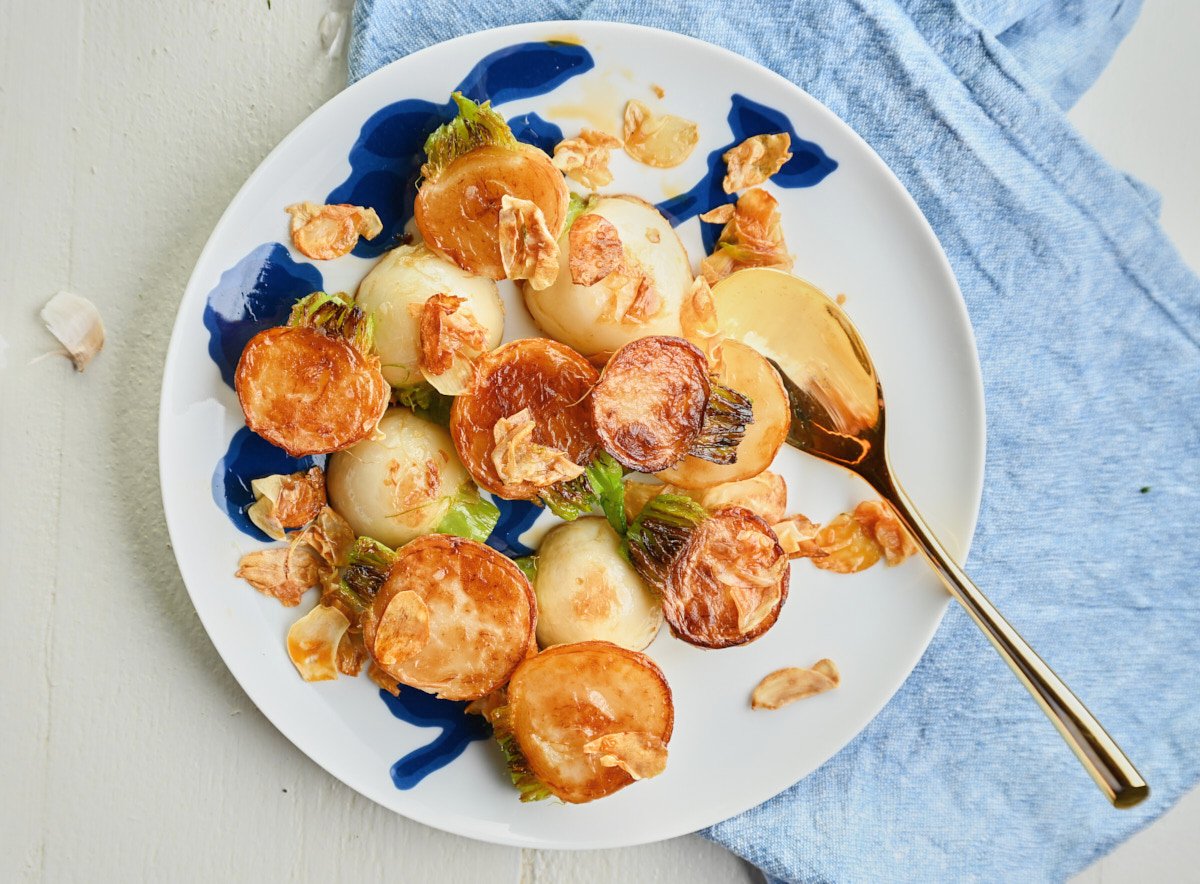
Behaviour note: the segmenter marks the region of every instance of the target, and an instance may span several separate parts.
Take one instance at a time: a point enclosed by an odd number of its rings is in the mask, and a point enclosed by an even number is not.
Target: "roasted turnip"
[[[316,293],[296,303],[288,325],[267,329],[252,338],[242,352],[235,375],[235,386],[249,429],[294,456],[328,453],[346,448],[371,434],[386,410],[390,391],[373,348],[370,318],[347,296]]]
[[[517,141],[500,115],[493,111],[488,103],[477,104],[455,92],[460,115],[431,134],[426,143],[427,160],[422,169],[423,178],[416,197],[414,219],[422,237],[431,248],[470,273],[497,279],[507,278],[499,242],[500,213],[504,196],[531,201],[540,211],[551,237],[557,240],[566,218],[569,192],[562,174],[542,150]]]
[[[478,699],[504,685],[518,664],[535,648],[536,600],[527,578],[510,559],[482,544],[462,538],[437,534],[422,536],[397,550],[388,574],[363,621],[363,641],[376,664],[400,683],[452,700]]]
[[[496,450],[496,426],[503,419],[516,419],[526,410],[532,423],[532,443],[564,453],[569,460],[581,466],[589,464],[599,447],[587,398],[599,375],[594,366],[564,345],[544,339],[523,339],[506,344],[482,357],[476,364],[475,378],[465,394],[455,398],[451,413],[451,432],[458,455],[478,485],[507,499],[533,499],[544,487],[532,481],[507,482],[500,476],[493,455]]]

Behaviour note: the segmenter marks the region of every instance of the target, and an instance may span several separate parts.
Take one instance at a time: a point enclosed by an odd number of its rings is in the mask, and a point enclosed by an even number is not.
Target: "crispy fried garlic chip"
[[[840,573],[856,573],[872,566],[883,556],[883,550],[863,525],[850,514],[841,513],[818,531],[813,541],[827,555],[811,559],[813,564],[820,569]]]
[[[645,104],[635,99],[627,103],[624,113],[624,149],[629,156],[644,164],[661,168],[669,168],[682,164],[694,150],[699,140],[698,126],[695,122],[669,114],[654,115]]]
[[[367,660],[367,654],[362,641],[361,633],[348,631],[343,636],[338,646],[336,663],[339,672],[348,676],[357,677],[360,673],[363,665]]]
[[[318,260],[331,260],[349,253],[358,242],[360,236],[370,240],[382,232],[382,223],[374,209],[346,204],[324,205],[306,202],[286,206],[285,211],[292,216],[291,229],[293,244],[303,255]]]
[[[307,614],[293,624],[289,630],[286,643],[289,656],[304,680],[310,682],[336,679],[338,672],[338,648],[350,625],[349,619],[337,608],[318,604]]]
[[[619,269],[624,261],[625,252],[617,228],[607,219],[596,212],[581,215],[572,225],[569,232],[570,255],[569,264],[572,281],[578,285],[593,286]]]
[[[747,192],[734,204],[726,204],[701,215],[700,220],[709,223],[725,223],[714,252],[701,262],[701,273],[710,284],[714,284],[738,270],[748,267],[772,267],[788,270],[793,266],[793,259],[786,248],[777,201],[768,192],[756,188]]]
[[[665,770],[668,756],[667,745],[655,734],[631,732],[618,732],[601,736],[586,743],[582,747],[585,755],[597,756],[601,767],[617,767],[629,774],[635,781],[657,776]]]
[[[329,506],[323,506],[313,521],[294,538],[293,545],[306,544],[311,547],[325,564],[333,568],[343,567],[347,564],[350,550],[355,541],[353,529],[345,519]]]
[[[782,576],[786,569],[787,558],[777,554],[775,539],[763,533],[746,530],[738,532],[736,543],[725,547],[731,552],[728,557],[721,556],[721,550],[716,550],[717,564],[712,569],[712,576],[724,586],[737,611],[737,630],[743,634],[750,633],[775,611],[780,599]]]
[[[507,278],[512,280],[527,279],[534,289],[540,290],[549,286],[557,276],[559,249],[556,239],[551,235],[541,208],[530,200],[516,198],[506,194],[502,197],[498,225],[499,248],[503,268]]]
[[[568,481],[583,474],[584,468],[573,462],[564,451],[535,443],[532,436],[535,425],[530,409],[526,408],[509,417],[500,417],[493,429],[495,445],[491,457],[498,476],[506,485],[527,482],[539,487],[548,487],[562,481]]]
[[[723,190],[729,194],[765,183],[772,176],[793,156],[789,151],[790,135],[786,133],[752,136],[722,155],[728,169],[723,181]]]
[[[610,294],[610,301],[605,316],[623,324],[641,324],[658,314],[662,307],[662,299],[651,277],[638,260],[626,254],[617,270],[605,278],[604,283]]]
[[[780,545],[790,559],[803,558],[823,558],[829,553],[817,544],[816,538],[822,527],[800,514],[795,514],[772,524],[772,529],[777,535]]]
[[[751,699],[751,708],[774,710],[795,701],[834,689],[840,684],[840,674],[832,660],[822,659],[809,668],[790,667],[775,671],[763,678],[753,691]]]
[[[899,564],[917,551],[916,544],[903,526],[890,504],[880,500],[859,503],[853,512],[853,517],[882,549],[886,564],[892,566]]]
[[[487,348],[487,331],[476,319],[461,297],[440,293],[429,297],[423,304],[409,306],[419,321],[420,356],[419,365],[423,376],[439,393],[452,396],[465,392],[473,375],[474,360]]]
[[[347,565],[350,547],[354,542],[354,534],[348,523],[329,506],[322,506],[313,521],[292,537],[288,546],[257,550],[242,557],[235,575],[245,580],[261,593],[276,598],[285,606],[297,606],[305,590],[315,587],[326,589],[336,582],[338,568]]]
[[[613,177],[608,167],[611,149],[622,147],[621,140],[599,130],[584,128],[576,138],[563,140],[553,150],[553,164],[568,177],[593,190],[611,184]]]
[[[298,605],[304,592],[320,584],[326,565],[314,549],[307,544],[293,543],[288,546],[257,550],[242,557],[235,575],[245,580],[261,593],[276,598],[285,606],[292,607]]]
[[[323,470],[319,467],[313,467],[306,472],[298,472],[288,475],[276,474],[252,480],[250,485],[257,501],[246,511],[250,520],[273,540],[284,540],[285,529],[302,527],[315,517],[326,503],[326,497]]]

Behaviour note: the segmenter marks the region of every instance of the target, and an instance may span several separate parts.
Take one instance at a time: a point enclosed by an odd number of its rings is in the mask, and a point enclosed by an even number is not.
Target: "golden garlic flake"
[[[769,135],[758,135],[750,137],[722,155],[728,169],[723,181],[723,188],[726,193],[732,193],[762,184],[777,172],[793,155],[789,152],[790,135],[786,133]]]
[[[819,546],[815,539],[822,528],[802,514],[794,514],[771,525],[776,534],[780,544],[790,559],[803,558],[818,558],[827,556],[828,552]]]
[[[778,670],[764,677],[752,692],[751,702],[752,708],[774,710],[790,703],[834,689],[840,684],[840,674],[832,660],[822,659],[809,668],[792,667]]]
[[[272,475],[253,480],[250,486],[257,501],[246,511],[252,522],[272,539],[281,540],[285,535],[285,529],[302,527],[317,515],[326,502],[324,476],[321,467],[314,467],[306,472]]]
[[[629,100],[624,111],[624,149],[629,156],[644,164],[660,168],[668,168],[680,165],[689,157],[699,141],[698,125],[694,122],[671,114],[654,115],[645,104],[636,100]]]
[[[617,228],[608,219],[596,213],[589,213],[578,217],[569,230],[569,264],[572,280],[577,285],[590,286],[599,282],[620,268],[624,260],[625,252]]]
[[[382,224],[374,209],[346,204],[324,205],[306,202],[286,206],[285,211],[292,216],[291,229],[293,244],[303,255],[318,260],[330,260],[347,254],[356,246],[360,236],[370,240],[382,232]]]
[[[726,204],[701,215],[701,220],[711,223],[725,223],[714,252],[701,262],[701,273],[711,285],[745,267],[773,267],[790,271],[794,258],[787,252],[777,200],[765,191],[756,187],[742,195],[735,205]]]
[[[680,321],[683,337],[701,349],[707,358],[712,372],[719,375],[725,368],[721,349],[726,337],[719,331],[719,323],[711,287],[707,279],[700,276],[695,278],[680,307]]]
[[[312,548],[325,564],[332,567],[341,567],[347,564],[350,549],[355,539],[354,532],[347,520],[327,505],[320,510],[313,522],[293,538],[293,546],[305,544]]]
[[[601,767],[619,767],[636,780],[657,776],[665,770],[667,758],[667,748],[662,739],[653,734],[633,732],[618,732],[601,736],[584,744],[582,749],[586,755],[597,756]]]
[[[527,279],[533,289],[540,290],[549,286],[557,276],[559,251],[557,242],[548,229],[544,215],[540,207],[530,200],[515,198],[508,194],[503,194],[498,224],[499,246],[503,268],[507,278],[513,280]]]
[[[604,318],[623,324],[638,325],[657,315],[663,307],[663,301],[649,272],[632,255],[626,255],[620,267],[603,280],[610,296]]]
[[[319,681],[336,679],[338,674],[337,656],[338,647],[350,625],[348,618],[338,609],[330,606],[319,605],[293,624],[288,633],[286,642],[289,657],[305,681]]]
[[[423,376],[439,392],[445,395],[460,395],[465,392],[473,376],[474,362],[487,347],[487,332],[474,316],[461,297],[440,293],[430,297],[418,308],[420,349],[419,366]]]
[[[327,567],[311,546],[301,543],[293,543],[286,547],[278,547],[254,551],[242,557],[235,576],[244,579],[260,592],[275,598],[288,607],[297,606],[305,590],[318,586]]]
[[[860,502],[852,513],[853,517],[882,549],[886,564],[892,566],[899,564],[917,551],[917,546],[900,521],[891,505],[881,500]]]
[[[563,140],[554,149],[553,164],[568,177],[593,190],[610,184],[613,179],[609,166],[611,150],[622,146],[620,139],[598,130],[584,128],[576,138]]]
[[[493,434],[495,445],[491,457],[498,476],[504,484],[530,483],[538,487],[547,487],[562,481],[568,481],[582,474],[584,469],[570,460],[567,454],[560,450],[534,442],[532,436],[535,424],[530,411],[526,408],[509,417],[503,417],[494,425]]]
[[[812,559],[812,563],[820,569],[840,573],[856,573],[872,566],[883,556],[883,549],[863,525],[849,513],[841,513],[819,530],[813,541],[826,555]]]

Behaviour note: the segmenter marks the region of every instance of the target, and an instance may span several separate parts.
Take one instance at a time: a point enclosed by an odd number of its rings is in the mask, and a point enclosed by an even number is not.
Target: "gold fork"
[[[803,355],[786,360],[797,376],[793,377],[774,360],[789,396],[792,420],[787,442],[805,453],[840,465],[861,477],[884,499],[889,502],[948,589],[1027,688],[1112,804],[1119,808],[1133,807],[1149,796],[1149,787],[1126,755],[1070,689],[1012,627],[946,551],[894,477],[887,457],[884,400],[876,372],[862,339],[841,308],[818,289],[793,276],[775,270],[753,269],[736,273],[741,293],[768,300],[757,305],[762,315],[788,317],[789,352]],[[746,343],[756,343],[748,333]]]

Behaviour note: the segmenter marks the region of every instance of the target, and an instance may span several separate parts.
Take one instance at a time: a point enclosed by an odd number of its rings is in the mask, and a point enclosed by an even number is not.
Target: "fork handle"
[[[1014,629],[946,551],[887,469],[863,477],[892,505],[951,593],[985,634],[997,651],[1033,696],[1096,783],[1116,808],[1132,808],[1149,796],[1149,787],[1126,755],[1079,699]]]

